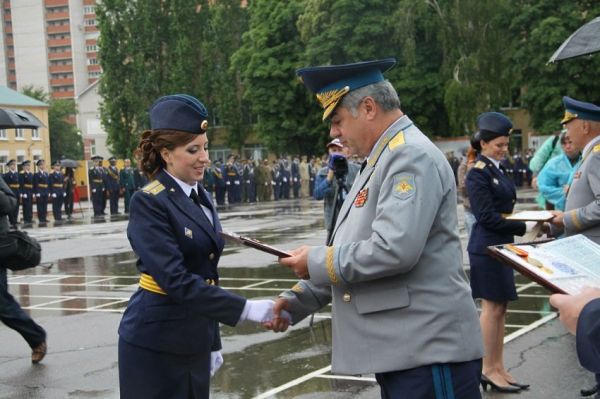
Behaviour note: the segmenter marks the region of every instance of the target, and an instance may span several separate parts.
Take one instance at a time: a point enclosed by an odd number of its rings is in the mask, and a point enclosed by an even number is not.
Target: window
[[[98,50],[98,49],[97,45],[88,45],[86,46],[87,52],[97,52]]]
[[[19,129],[15,129],[15,138],[19,140],[23,140],[24,139],[24,135],[23,130],[22,128],[17,128]]]
[[[84,14],[95,14],[95,7],[93,6],[85,6],[84,9]]]
[[[90,79],[99,78],[101,74],[101,72],[97,71],[93,71],[88,73],[88,78]]]
[[[96,149],[95,140],[91,140],[89,141],[90,151],[91,155],[94,156],[96,155]]]
[[[96,20],[94,19],[88,19],[84,21],[84,25],[87,26],[95,26],[96,24]]]
[[[32,139],[36,139],[39,140],[40,138],[39,130],[36,128],[37,129],[32,129]]]
[[[1,155],[0,158],[0,165],[1,165],[5,166],[8,161],[8,156],[6,155]]]
[[[98,63],[97,58],[91,58],[87,59],[87,65],[97,65]]]
[[[0,129],[0,139],[2,140],[6,140],[8,139],[7,134],[7,133],[6,129]]]

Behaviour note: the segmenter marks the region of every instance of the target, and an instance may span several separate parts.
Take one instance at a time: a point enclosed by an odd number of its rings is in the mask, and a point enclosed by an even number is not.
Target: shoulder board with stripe
[[[598,144],[594,146],[593,149],[593,153],[596,153],[600,151],[600,144]]]
[[[23,170],[22,170],[18,173],[23,174],[26,172]]]
[[[482,169],[485,168],[486,164],[482,161],[480,160],[475,163],[474,167],[478,169]]]
[[[142,188],[142,191],[151,194],[156,195],[165,189],[165,186],[157,180],[155,180]]]
[[[397,147],[400,146],[405,145],[406,143],[404,136],[404,131],[401,131],[390,141],[389,146],[389,150],[392,151]]]

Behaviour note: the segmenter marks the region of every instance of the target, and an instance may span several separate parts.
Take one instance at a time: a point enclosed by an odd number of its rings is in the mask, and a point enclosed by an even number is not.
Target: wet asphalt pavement
[[[29,347],[17,333],[0,324],[0,398],[118,398],[117,327],[129,298],[136,289],[139,276],[126,234],[127,219],[124,214],[113,218],[91,219],[85,202],[81,213],[75,214],[73,219],[60,224],[32,225],[24,228],[43,244],[43,263],[51,268],[38,267],[25,272],[9,273],[10,291],[33,318],[48,331],[48,356],[38,365],[31,365]],[[335,376],[329,372],[331,335],[330,307],[315,315],[312,327],[308,319],[283,334],[274,334],[257,325],[246,323],[236,328],[222,326],[224,364],[212,380],[211,398],[379,398],[379,391],[372,375],[358,376]],[[594,377],[577,363],[574,340],[559,323],[548,304],[548,292],[519,275],[517,279],[520,300],[510,304],[507,319],[507,343],[505,347],[505,365],[520,382],[531,383],[531,388],[514,395],[485,392],[484,398],[578,398],[580,388],[593,385]],[[259,240],[285,250],[305,245],[322,245],[326,238],[322,217],[322,203],[309,199],[283,201],[220,207],[219,212],[224,228]],[[275,257],[249,248],[228,243],[220,263],[221,286],[248,298],[273,298],[282,290],[292,286],[296,280],[294,274],[279,265]],[[519,209],[534,209],[532,190],[521,190]],[[461,228],[461,238],[466,245],[466,233]],[[462,224],[462,206],[458,206],[459,218]]]

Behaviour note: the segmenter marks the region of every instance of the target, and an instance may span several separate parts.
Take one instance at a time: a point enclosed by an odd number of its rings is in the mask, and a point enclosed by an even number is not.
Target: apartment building
[[[42,87],[52,98],[76,99],[97,81],[101,73],[98,57],[97,41],[99,34],[96,24],[95,5],[97,0],[0,0],[2,13],[0,35],[0,84],[20,92],[24,86]],[[88,135],[88,123],[80,125],[77,117],[78,126],[82,133],[87,156],[107,154],[96,152],[105,150],[106,134],[95,129],[93,135]],[[90,123],[94,126],[99,125],[99,119]],[[96,111],[91,113],[95,116],[100,113]],[[91,107],[97,108],[97,104],[92,104]]]

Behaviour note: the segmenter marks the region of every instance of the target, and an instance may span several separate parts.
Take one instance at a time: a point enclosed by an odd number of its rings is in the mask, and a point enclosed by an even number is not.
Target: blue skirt
[[[470,282],[473,298],[479,298],[487,300],[501,302],[518,300],[518,297],[515,285],[514,276],[514,269],[494,259],[487,255],[469,253],[470,265]]]

